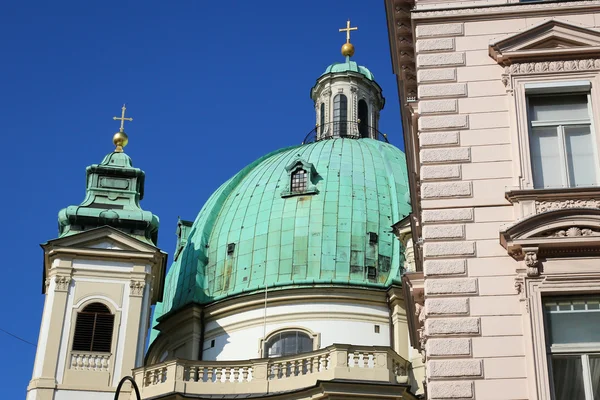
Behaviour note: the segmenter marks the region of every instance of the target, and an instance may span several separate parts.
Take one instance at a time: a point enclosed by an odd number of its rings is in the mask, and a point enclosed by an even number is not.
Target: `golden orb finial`
[[[117,116],[113,117],[113,120],[120,120],[121,122],[119,132],[115,133],[113,137],[113,142],[116,147],[115,152],[123,152],[123,148],[128,144],[128,137],[124,130],[124,121],[133,121],[133,118],[125,118],[125,114],[126,108],[125,103],[122,108],[122,114],[120,118],[116,117]]]
[[[342,55],[346,57],[351,57],[354,55],[355,51],[354,45],[350,43],[346,43],[342,46],[341,51]]]
[[[128,144],[128,138],[127,134],[123,131],[118,131],[120,132],[115,133],[113,137],[113,142],[116,147],[115,152],[123,152],[123,148]]]
[[[351,24],[349,19],[347,22],[346,28],[342,28],[338,30],[341,32],[346,32],[346,42],[342,47],[341,52],[343,56],[348,57],[352,57],[354,54],[355,50],[354,46],[350,43],[350,32],[353,31],[358,30],[358,27],[351,27]]]

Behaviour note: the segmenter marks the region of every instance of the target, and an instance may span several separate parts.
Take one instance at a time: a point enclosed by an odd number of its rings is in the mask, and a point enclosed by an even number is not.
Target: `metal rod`
[[[138,386],[133,377],[129,376],[124,376],[120,381],[117,387],[115,394],[114,400],[119,400],[119,397],[121,389],[125,381],[130,381],[133,388],[136,394],[136,396],[137,400],[141,400],[141,398]]]

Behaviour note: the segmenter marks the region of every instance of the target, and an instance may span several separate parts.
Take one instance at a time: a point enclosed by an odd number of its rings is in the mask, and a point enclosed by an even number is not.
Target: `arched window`
[[[319,132],[321,135],[324,131],[325,125],[325,103],[321,103],[320,110],[320,123]]]
[[[73,344],[73,351],[103,352],[111,352],[111,346],[114,322],[114,316],[106,306],[100,303],[92,303],[84,308],[77,316]]]
[[[368,107],[366,101],[361,99],[358,103],[358,111],[359,127],[359,131],[361,138],[366,138],[370,137],[369,135],[368,116],[369,118]]]
[[[302,168],[297,168],[291,175],[291,193],[301,193],[306,191],[307,189],[308,173]]]
[[[334,111],[333,115],[334,119],[334,135],[339,136],[343,136],[347,135],[347,97],[342,94],[337,94],[334,99]]]
[[[266,342],[265,349],[265,354],[269,357],[277,357],[286,356],[309,352],[313,351],[313,338],[306,333],[301,331],[286,331],[277,333],[269,338]]]

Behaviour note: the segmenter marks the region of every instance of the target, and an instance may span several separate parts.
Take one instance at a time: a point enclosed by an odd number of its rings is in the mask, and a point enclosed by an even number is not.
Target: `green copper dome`
[[[410,206],[407,202],[408,180],[404,153],[392,145],[371,139],[358,140],[337,138],[279,150],[258,159],[222,185],[208,200],[191,226],[180,223],[180,246],[166,279],[163,301],[155,309],[155,320],[190,303],[204,304],[226,297],[259,290],[308,285],[350,285],[366,287],[385,287],[400,278],[403,253],[399,242],[392,233],[391,226],[410,213]],[[299,168],[305,169],[308,176],[306,188],[302,194],[294,193],[290,187],[291,174]]]
[[[345,72],[349,71],[359,73],[361,74],[371,81],[375,80],[374,76],[369,69],[363,66],[358,65],[356,62],[352,61],[348,58],[346,58],[346,62],[342,63],[334,63],[327,67],[326,71],[320,76],[330,73],[338,73]]]

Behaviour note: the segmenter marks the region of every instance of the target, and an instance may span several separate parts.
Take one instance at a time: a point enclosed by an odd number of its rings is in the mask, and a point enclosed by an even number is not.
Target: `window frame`
[[[343,93],[339,93],[334,96],[333,101],[333,135],[335,136],[344,137],[348,136],[348,97]]]
[[[589,126],[592,143],[598,143],[594,128],[594,124],[591,89],[591,83],[587,81],[585,86],[579,82],[572,82],[572,85],[560,85],[564,82],[557,82],[554,84],[550,84],[542,86],[525,84],[525,89],[528,132],[529,150],[531,177],[531,184],[534,189],[552,189],[586,187],[584,186],[572,186],[570,182],[566,138],[565,127]],[[533,161],[531,155],[531,140],[533,133],[533,129],[539,127],[556,128],[561,168],[561,176],[562,186],[558,187],[535,187],[534,180]],[[587,104],[588,119],[581,119],[538,121],[533,121],[530,114],[531,110],[531,106],[530,101],[532,97],[539,97],[557,95],[561,96],[576,95],[579,94],[586,94]],[[594,146],[593,157],[596,167],[595,176],[596,184],[589,187],[597,187],[600,169],[598,159],[598,151]]]
[[[554,391],[554,383],[550,355],[548,347],[548,333],[546,324],[545,301],[550,298],[557,298],[569,296],[585,297],[597,296],[600,291],[600,272],[589,266],[589,260],[583,259],[568,258],[544,261],[545,268],[548,272],[537,278],[523,278],[526,286],[520,291],[523,308],[522,316],[527,321],[523,338],[528,342],[525,357],[533,360],[529,365],[531,376],[535,376],[538,396],[538,400],[555,400]],[[531,332],[530,336],[527,331]]]
[[[113,353],[116,316],[112,309],[103,302],[97,301],[88,302],[75,312],[75,318],[70,348],[70,352],[97,353],[106,353],[110,354]],[[111,324],[112,323],[110,335],[110,342],[108,351],[94,350],[94,337],[96,329],[97,319],[97,314],[110,315],[112,318]],[[80,315],[85,313],[86,314],[94,314],[94,318],[93,327],[90,345],[90,350],[75,349],[75,339]],[[87,308],[96,304],[99,304],[105,307],[108,312],[107,313],[89,312],[86,311]]]
[[[268,358],[289,357],[293,357],[293,355],[283,356],[269,357],[267,353],[267,349],[266,347],[269,341],[277,335],[285,333],[294,332],[299,332],[307,335],[312,341],[312,348],[311,352],[315,351],[320,349],[320,344],[321,334],[304,327],[294,326],[290,326],[282,328],[270,332],[264,337],[259,339],[259,350],[260,358]],[[296,353],[299,354],[305,354],[309,352],[304,353]]]
[[[571,295],[554,296],[542,296],[542,300],[544,309],[544,332],[546,343],[548,361],[549,377],[552,387],[553,397],[555,397],[554,376],[553,370],[554,366],[552,358],[556,355],[563,356],[578,356],[580,360],[582,368],[584,391],[586,396],[586,400],[593,400],[594,398],[589,359],[589,355],[596,355],[600,356],[600,342],[586,342],[586,345],[580,343],[572,344],[564,344],[552,345],[549,340],[551,331],[548,318],[548,312],[545,306],[547,302],[571,299],[592,298],[598,298],[598,293],[590,293],[586,295],[570,296]]]
[[[536,76],[530,75],[521,75],[513,76],[509,91],[513,94],[513,101],[509,110],[512,120],[510,125],[517,127],[511,131],[517,133],[511,142],[513,149],[513,155],[518,153],[519,157],[514,157],[514,189],[524,190],[531,189],[540,190],[573,189],[577,187],[551,188],[534,188],[533,171],[530,138],[529,99],[530,95],[551,94],[573,94],[587,92],[588,98],[588,109],[590,124],[590,130],[594,147],[594,159],[596,163],[596,177],[597,185],[588,187],[600,187],[600,145],[599,136],[596,130],[596,116],[598,116],[598,104],[600,104],[600,91],[596,88],[600,87],[600,76],[592,72],[571,72],[567,73],[547,73]],[[566,158],[564,151],[561,157]]]

